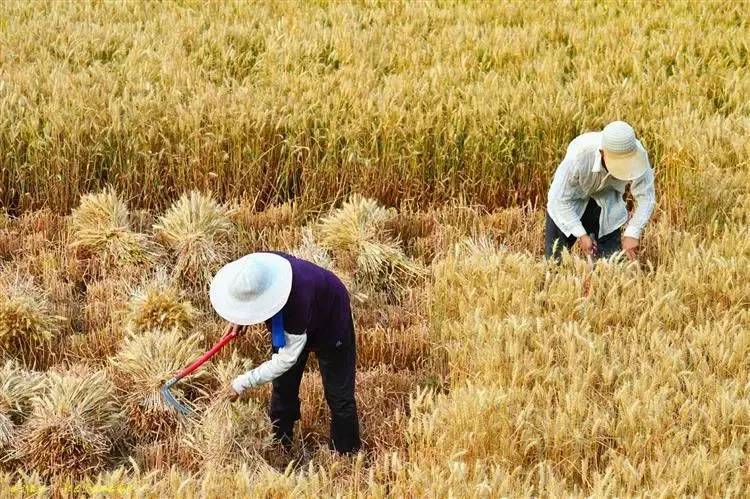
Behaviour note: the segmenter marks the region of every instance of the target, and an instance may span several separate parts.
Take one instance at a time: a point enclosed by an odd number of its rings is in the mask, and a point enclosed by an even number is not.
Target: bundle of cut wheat
[[[301,237],[301,244],[291,252],[294,256],[311,262],[329,270],[334,270],[334,262],[328,250],[317,243],[313,232],[311,228],[306,227],[302,230]]]
[[[20,429],[18,441],[13,455],[27,470],[50,476],[78,476],[99,469],[109,458],[115,441],[122,430],[122,418],[111,381],[103,370],[89,373],[47,373],[44,393],[33,398],[31,415]]]
[[[398,242],[391,235],[385,225],[393,216],[392,211],[381,206],[373,200],[354,195],[339,209],[321,220],[317,228],[319,242],[333,254],[337,264],[346,271],[352,273],[357,281],[377,289],[398,290],[404,286],[406,280],[422,275],[424,271],[420,265],[407,257],[403,252]]]
[[[219,265],[226,260],[228,253],[228,239],[233,227],[230,217],[231,213],[226,207],[220,205],[209,196],[195,190],[180,197],[154,226],[155,235],[172,251],[175,259],[174,274],[190,285],[200,286],[208,282]]]
[[[150,440],[171,434],[179,424],[178,413],[164,401],[160,391],[162,385],[181,369],[197,358],[202,352],[200,344],[201,338],[197,335],[185,336],[179,331],[174,330],[166,332],[156,330],[128,337],[119,352],[111,360],[111,366],[115,382],[121,394],[124,407],[129,416],[131,428],[139,440]],[[200,370],[172,388],[172,393],[190,407],[194,400],[205,393],[209,380],[206,371]]]
[[[127,321],[129,330],[138,333],[153,330],[167,331],[176,330],[184,333],[190,329],[198,312],[189,301],[182,296],[182,291],[173,283],[169,280],[164,272],[158,272],[153,279],[145,283],[133,292],[129,301]]]
[[[6,361],[0,367],[0,451],[7,452],[15,436],[17,427],[25,420],[30,410],[30,399],[36,394],[40,387],[40,374],[24,370],[15,361]]]
[[[0,351],[19,358],[30,364],[34,364],[40,361],[48,353],[51,342],[60,334],[65,318],[53,314],[51,306],[44,294],[30,283],[17,280],[0,282]]]
[[[364,301],[368,296],[357,289],[356,284],[350,274],[336,268],[333,259],[328,250],[319,245],[315,240],[314,234],[311,228],[307,227],[302,230],[300,245],[291,251],[292,255],[311,262],[319,266],[332,271],[337,275],[349,291],[353,298],[360,302]]]
[[[93,257],[91,271],[106,274],[114,269],[149,264],[156,260],[158,254],[146,235],[132,231],[130,227],[128,207],[111,188],[101,192],[84,195],[81,199],[80,205],[73,211],[70,218],[71,238],[71,247],[81,250],[86,257]]]

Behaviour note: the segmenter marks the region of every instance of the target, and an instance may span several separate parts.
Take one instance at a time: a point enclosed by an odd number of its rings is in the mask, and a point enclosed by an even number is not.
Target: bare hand
[[[578,238],[578,244],[580,248],[581,248],[585,255],[590,256],[595,256],[597,251],[597,244],[589,235],[584,235]]]
[[[638,259],[637,258],[639,246],[639,239],[634,238],[630,237],[624,236],[621,242],[622,249],[627,256],[632,260]]]
[[[226,329],[226,334],[233,333],[237,335],[241,335],[242,334],[246,331],[247,327],[248,326],[242,325],[240,325],[229,322]]]
[[[232,387],[231,385],[225,390],[226,394],[226,397],[229,402],[232,403],[238,400],[240,396]]]

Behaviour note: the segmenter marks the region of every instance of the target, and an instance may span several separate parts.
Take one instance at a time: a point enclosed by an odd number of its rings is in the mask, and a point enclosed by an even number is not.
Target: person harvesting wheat
[[[294,422],[300,418],[299,387],[309,352],[314,350],[318,360],[326,399],[331,412],[331,448],[340,453],[354,453],[360,448],[359,424],[355,398],[355,370],[356,358],[354,329],[348,291],[339,278],[330,271],[307,261],[279,252],[249,254],[224,266],[215,274],[210,287],[210,300],[216,312],[228,322],[231,330],[242,332],[246,326],[264,322],[271,332],[273,352],[271,359],[234,379],[231,384],[230,400],[234,401],[247,389],[269,382],[273,384],[270,408],[270,416],[275,437],[287,450],[291,448]]]
[[[655,202],[654,176],[646,151],[630,125],[622,121],[616,121],[609,124],[600,132],[585,133],[575,138],[569,145],[565,156],[556,171],[549,191],[545,225],[545,256],[559,259],[564,247],[570,248],[577,242],[584,254],[596,257],[608,257],[622,250],[630,259],[635,259],[639,250],[641,234],[653,211]],[[636,206],[629,220],[626,205],[623,198],[628,183]]]

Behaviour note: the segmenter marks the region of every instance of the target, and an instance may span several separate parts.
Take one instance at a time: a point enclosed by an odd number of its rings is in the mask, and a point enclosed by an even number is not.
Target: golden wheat
[[[746,46],[747,15],[743,4],[708,3],[650,4],[636,10],[606,3],[594,6],[574,2],[514,4],[416,2],[246,5],[238,1],[186,9],[179,4],[57,4],[36,10],[25,1],[4,2],[0,15],[10,23],[1,51],[19,56],[5,58],[2,141],[8,163],[0,175],[2,205],[16,209],[46,205],[63,210],[74,207],[80,193],[112,184],[125,196],[144,207],[164,206],[187,188],[210,189],[223,199],[249,195],[259,206],[296,198],[313,208],[353,191],[390,203],[444,201],[460,195],[494,207],[543,198],[549,174],[575,133],[600,127],[619,116],[632,121],[659,167],[661,187],[671,194],[669,207],[682,212],[708,205],[700,200],[714,176],[694,165],[747,172],[748,92]],[[100,19],[96,26],[84,24],[81,19]]]
[[[0,473],[0,496],[245,497],[748,496],[750,305],[750,144],[747,9],[743,3],[645,3],[638,6],[561,1],[550,3],[413,2],[311,3],[31,3],[12,0],[0,4],[0,145],[0,258],[34,290],[0,295],[0,342],[5,356],[49,369],[47,387],[14,363],[0,368],[0,446],[7,455]],[[176,388],[177,396],[196,409],[196,419],[178,419],[157,394],[162,382],[202,352],[222,328],[205,300],[205,283],[219,265],[248,251],[287,250],[335,270],[362,300],[352,300],[358,332],[358,393],[366,455],[338,458],[325,449],[329,417],[314,354],[302,381],[301,449],[283,459],[266,450],[268,386],[253,390],[232,408],[222,398],[232,377],[269,357],[268,333],[256,327]],[[638,262],[589,262],[569,253],[558,266],[541,260],[544,193],[570,139],[617,118],[633,123],[655,167],[659,202]],[[128,292],[155,262],[167,264],[200,314],[186,320],[183,296],[172,291],[127,305]],[[150,227],[170,255],[164,262],[151,240]],[[208,340],[169,328],[189,323]],[[119,345],[126,328],[143,330]],[[96,371],[105,365],[117,390]],[[40,336],[44,348],[22,343]]]

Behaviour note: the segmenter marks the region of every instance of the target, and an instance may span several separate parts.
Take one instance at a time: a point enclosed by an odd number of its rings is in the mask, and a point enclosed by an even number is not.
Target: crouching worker
[[[360,448],[359,424],[355,400],[355,338],[348,291],[341,281],[331,272],[311,263],[283,253],[252,253],[226,265],[215,275],[210,288],[210,299],[215,311],[239,332],[246,326],[264,322],[271,333],[273,355],[271,359],[232,380],[230,399],[235,400],[244,390],[272,382],[270,416],[275,437],[287,449],[291,448],[294,424],[300,417],[299,387],[309,352],[314,351],[318,359],[326,400],[331,412],[330,430],[331,448],[340,453],[354,453]]]
[[[545,227],[545,255],[559,260],[564,247],[570,249],[576,241],[586,255],[597,257],[607,257],[621,250],[631,259],[637,258],[641,234],[651,215],[655,204],[654,177],[647,153],[630,126],[620,120],[607,125],[602,132],[583,133],[569,144],[565,157],[557,169],[549,191]],[[637,205],[629,221],[627,210],[623,197],[627,184]]]

